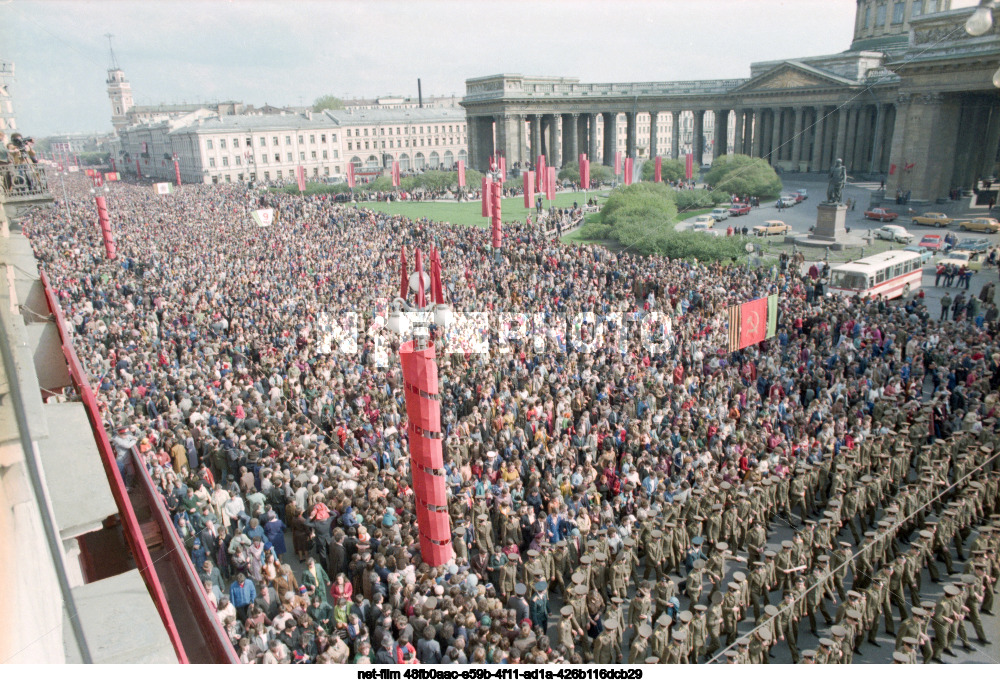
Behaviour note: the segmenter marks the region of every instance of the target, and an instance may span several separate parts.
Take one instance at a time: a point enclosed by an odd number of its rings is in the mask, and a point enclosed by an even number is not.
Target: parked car
[[[759,236],[764,236],[776,234],[786,234],[791,231],[791,227],[782,221],[778,220],[771,220],[766,222],[762,225],[754,226],[753,230],[753,234]]]
[[[804,201],[804,200],[808,199],[808,190],[804,188],[795,189],[795,193],[800,197],[800,201]]]
[[[980,253],[975,253],[963,250],[953,250],[944,258],[939,260],[938,264],[944,265],[963,266],[974,272],[979,272],[983,264],[983,255]]]
[[[873,234],[877,238],[903,243],[908,243],[913,240],[916,236],[908,232],[905,227],[898,225],[885,225],[876,229]]]
[[[709,215],[703,215],[696,218],[693,225],[692,229],[697,230],[702,230],[711,229],[715,223],[715,219]]]
[[[932,260],[933,256],[933,251],[929,248],[917,245],[911,245],[904,248],[903,251],[913,252],[919,254],[921,265],[923,265]]]
[[[953,248],[952,251],[960,250],[965,251],[969,251],[975,253],[980,253],[988,251],[990,247],[990,240],[983,238],[968,238],[960,240]]]
[[[739,216],[746,215],[750,212],[751,208],[748,204],[732,204],[729,209],[729,216]]]
[[[937,212],[928,212],[913,218],[913,224],[926,225],[932,225],[936,227],[948,226],[955,220],[948,217],[943,213]]]
[[[993,218],[984,217],[962,222],[958,225],[960,229],[969,231],[990,233],[994,234],[1000,231],[1000,221]]]
[[[934,234],[924,235],[920,241],[918,246],[926,248],[934,252],[941,250],[946,246],[943,239],[940,235]]]
[[[883,222],[888,222],[897,219],[899,214],[883,208],[875,208],[869,210],[864,213],[865,218],[873,220],[877,220]]]
[[[712,210],[710,216],[716,221],[727,220],[730,216],[729,210],[725,208],[716,208]]]
[[[776,202],[775,206],[778,208],[788,208],[794,206],[798,203],[795,196],[787,195],[779,198]]]

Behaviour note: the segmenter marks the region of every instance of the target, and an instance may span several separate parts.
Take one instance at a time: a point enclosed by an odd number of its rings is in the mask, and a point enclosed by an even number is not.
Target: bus
[[[845,296],[855,296],[891,299],[909,295],[921,287],[922,279],[922,265],[919,253],[900,250],[890,250],[868,257],[843,264],[832,268],[829,288],[830,292]]]

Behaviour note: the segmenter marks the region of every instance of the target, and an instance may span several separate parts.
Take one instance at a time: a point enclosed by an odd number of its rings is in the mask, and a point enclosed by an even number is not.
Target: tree
[[[331,110],[342,110],[344,107],[342,100],[332,95],[326,95],[320,97],[315,100],[312,106],[312,111],[317,113],[328,109]]]
[[[685,164],[680,160],[674,159],[662,158],[661,176],[664,181],[675,182],[684,178],[685,172]],[[643,163],[642,170],[642,181],[653,181],[655,173],[655,159],[651,159]]]
[[[726,155],[713,160],[711,168],[705,176],[704,181],[715,189],[742,196],[755,196],[763,198],[775,197],[781,194],[782,186],[781,180],[766,160],[742,155]]]

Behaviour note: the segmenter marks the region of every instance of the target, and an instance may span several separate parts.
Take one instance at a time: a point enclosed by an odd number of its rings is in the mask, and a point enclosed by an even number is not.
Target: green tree
[[[312,111],[317,113],[327,109],[332,110],[342,110],[344,107],[342,100],[332,95],[326,95],[320,97],[315,100],[312,106]]]
[[[742,155],[726,155],[713,160],[712,166],[704,178],[704,182],[714,188],[731,194],[769,198],[780,195],[782,188],[781,180],[766,160]]]
[[[664,181],[675,182],[682,179],[685,173],[685,164],[681,160],[662,158],[661,176]],[[642,170],[642,180],[652,182],[655,174],[655,159],[651,159],[643,163]]]

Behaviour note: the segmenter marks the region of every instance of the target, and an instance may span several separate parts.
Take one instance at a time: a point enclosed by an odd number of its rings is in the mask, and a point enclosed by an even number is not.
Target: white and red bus
[[[918,253],[900,250],[890,250],[832,268],[829,288],[831,292],[844,296],[878,297],[883,296],[887,299],[907,296],[921,287],[922,279],[922,264]]]

